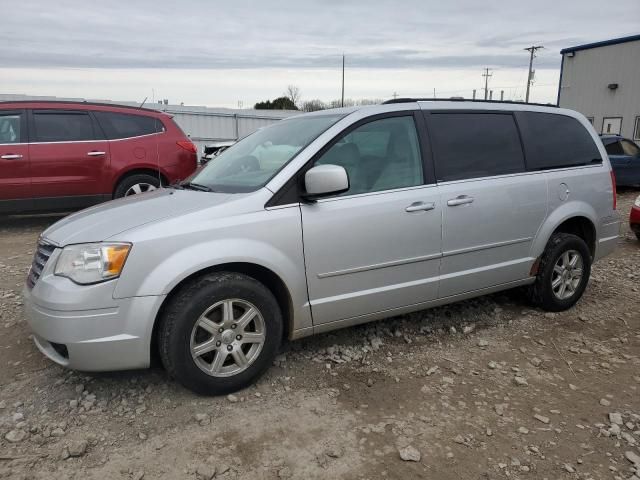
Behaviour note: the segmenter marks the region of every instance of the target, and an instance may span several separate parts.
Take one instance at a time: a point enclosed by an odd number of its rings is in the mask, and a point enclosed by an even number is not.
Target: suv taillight
[[[197,154],[197,146],[192,142],[188,140],[182,140],[176,142],[177,145],[191,153]]]
[[[617,198],[616,181],[614,173],[612,169],[610,172],[612,185],[613,197],[613,210],[617,210]]]

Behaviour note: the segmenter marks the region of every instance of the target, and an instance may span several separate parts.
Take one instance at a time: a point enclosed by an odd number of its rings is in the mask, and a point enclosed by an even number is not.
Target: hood
[[[115,235],[139,226],[171,217],[225,203],[241,195],[232,194],[170,189],[159,189],[151,192],[127,197],[107,202],[81,211],[68,216],[54,224],[44,231],[43,237],[60,246],[64,246],[70,244],[103,241]]]

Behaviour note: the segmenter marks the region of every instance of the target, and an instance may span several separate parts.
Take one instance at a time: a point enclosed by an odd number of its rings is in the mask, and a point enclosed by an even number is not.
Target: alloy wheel
[[[238,299],[225,299],[214,304],[205,310],[195,323],[191,333],[190,346],[191,356],[198,367],[208,375],[216,377],[227,377],[236,375],[247,369],[259,356],[266,338],[266,326],[263,316],[255,306],[246,300]]]
[[[583,261],[582,256],[577,250],[568,250],[559,257],[554,266],[551,281],[552,290],[557,299],[566,300],[574,295],[579,286],[583,276]]]
[[[133,185],[128,189],[126,191],[124,196],[128,196],[143,193],[150,191],[156,190],[157,186],[147,183],[138,183]]]

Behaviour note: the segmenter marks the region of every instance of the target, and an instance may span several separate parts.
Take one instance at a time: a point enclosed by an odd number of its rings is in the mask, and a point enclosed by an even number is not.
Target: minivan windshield
[[[254,191],[263,186],[282,168],[322,133],[344,116],[343,114],[320,115],[304,116],[283,120],[261,129],[246,137],[216,157],[204,168],[188,180],[187,184],[197,185],[215,192],[238,193]]]

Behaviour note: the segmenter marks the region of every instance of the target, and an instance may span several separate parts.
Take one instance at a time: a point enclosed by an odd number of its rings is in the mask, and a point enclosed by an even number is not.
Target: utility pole
[[[473,94],[472,99],[475,100],[476,100],[476,89],[473,89]]]
[[[341,106],[344,107],[344,89],[345,69],[345,56],[343,53],[342,58],[342,87],[341,102]]]
[[[490,69],[489,68],[485,68],[485,73],[482,74],[483,77],[485,77],[484,97],[484,100],[487,100],[488,94],[488,84],[489,78],[493,75],[490,73]]]
[[[397,92],[394,91],[393,95],[392,93],[392,96],[394,100],[398,98],[398,96],[399,96]]]
[[[532,74],[533,60],[535,56],[535,52],[540,49],[545,48],[542,46],[537,46],[533,45],[533,46],[523,49],[530,52],[530,57],[528,75],[526,92],[525,103],[529,103],[530,87],[533,79]]]

